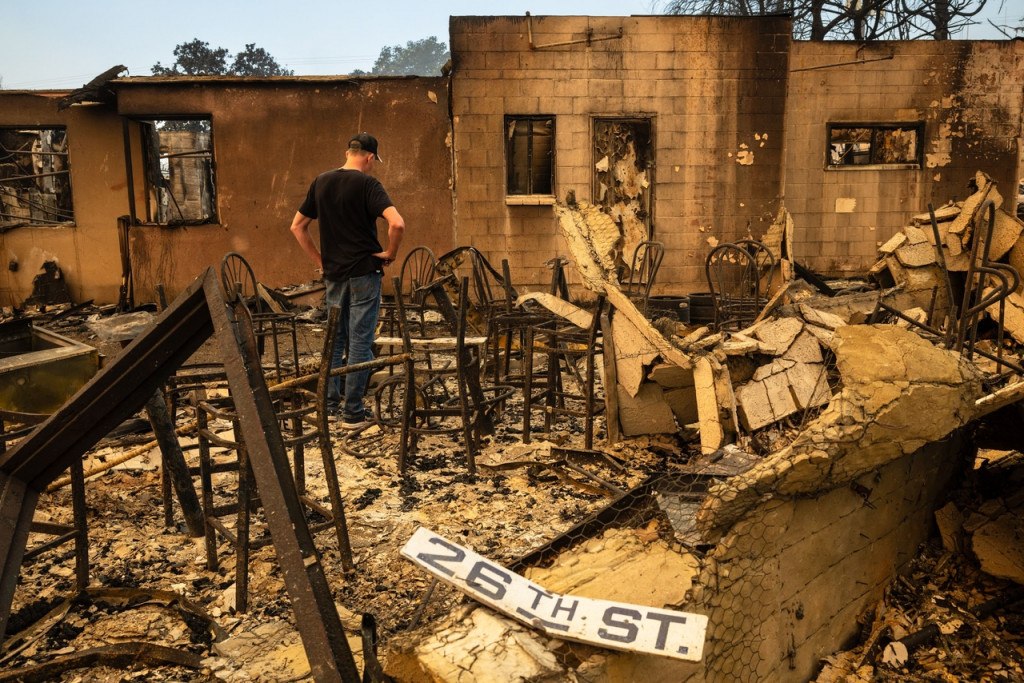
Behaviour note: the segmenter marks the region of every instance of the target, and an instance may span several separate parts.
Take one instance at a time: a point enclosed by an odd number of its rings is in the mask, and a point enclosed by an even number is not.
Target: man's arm
[[[309,226],[313,219],[304,215],[300,212],[296,212],[291,225],[290,230],[302,248],[316,265],[316,266],[322,273],[322,264],[321,255],[309,231]]]
[[[383,211],[383,217],[388,221],[388,246],[386,250],[373,255],[383,261],[385,265],[390,265],[395,259],[404,234],[405,226],[404,220],[393,205]]]

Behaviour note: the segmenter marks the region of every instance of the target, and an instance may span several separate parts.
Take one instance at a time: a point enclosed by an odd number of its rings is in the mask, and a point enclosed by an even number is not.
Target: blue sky
[[[173,0],[159,3],[152,0],[3,0],[3,36],[0,40],[0,78],[5,89],[75,89],[114,65],[125,64],[131,76],[148,76],[154,63],[173,64],[173,47],[196,38],[235,53],[251,42],[267,50],[281,64],[299,75],[346,74],[355,69],[370,70],[382,47],[434,36],[447,44],[449,15],[520,15],[524,14],[605,15],[655,14],[662,3],[657,0],[547,0],[543,4],[485,0],[451,0],[442,2],[373,0],[358,2],[339,0]],[[1001,0],[989,0],[988,16],[1014,25],[1024,12],[1018,0],[1003,0],[1003,13],[996,14]],[[997,39],[1002,36],[986,25],[972,28],[964,38]]]

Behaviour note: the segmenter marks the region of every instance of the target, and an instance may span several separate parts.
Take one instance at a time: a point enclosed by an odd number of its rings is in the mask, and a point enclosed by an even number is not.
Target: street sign
[[[701,660],[707,623],[707,616],[632,604],[556,594],[505,568],[420,526],[400,553],[438,578],[454,586],[474,599],[551,636],[614,649],[638,652],[694,661]]]

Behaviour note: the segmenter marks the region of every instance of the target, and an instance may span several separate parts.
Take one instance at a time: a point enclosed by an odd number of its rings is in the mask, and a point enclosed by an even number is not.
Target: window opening
[[[217,221],[215,178],[211,119],[169,119],[140,121],[147,190],[147,220],[154,223],[170,225],[211,223]]]
[[[550,116],[508,116],[505,120],[507,136],[506,145],[507,180],[507,195],[553,195],[554,151],[554,118]]]
[[[829,124],[828,133],[827,168],[838,168],[862,166],[883,166],[916,167],[920,166],[923,126],[921,122],[895,124]]]
[[[65,224],[74,222],[74,214],[70,179],[66,130],[62,128],[19,128],[0,128],[0,230],[23,226]]]

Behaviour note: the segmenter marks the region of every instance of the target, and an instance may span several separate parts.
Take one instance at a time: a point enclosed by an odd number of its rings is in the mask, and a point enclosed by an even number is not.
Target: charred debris
[[[500,271],[469,247],[432,262],[429,280],[402,287],[383,315],[371,394],[377,421],[345,434],[324,413],[322,402],[333,317],[301,303],[309,288],[285,294],[205,273],[173,302],[140,319],[63,299],[59,269],[48,269],[24,311],[4,310],[5,385],[53,381],[40,366],[23,367],[25,325],[105,348],[103,368],[69,387],[52,408],[2,405],[0,621],[6,625],[0,680],[123,680],[125,668],[149,680],[505,680],[510,672],[529,680],[867,680],[932,675],[1018,681],[1024,673],[1016,612],[1024,571],[1014,534],[1019,521],[1018,401],[1024,397],[1023,223],[1005,212],[993,182],[979,171],[970,197],[911,217],[904,229],[879,247],[879,259],[861,281],[825,282],[799,265],[784,208],[767,234],[713,247],[706,258],[707,293],[652,298],[650,268],[611,217],[580,201],[555,207],[572,258],[553,259],[551,290],[518,295],[507,268]],[[401,556],[403,547],[421,526],[501,567],[557,596],[602,600],[707,617],[699,662],[644,651],[626,636],[644,633],[642,619],[617,622],[624,636],[608,648],[485,607]],[[571,261],[584,291],[569,302],[566,269]]]

